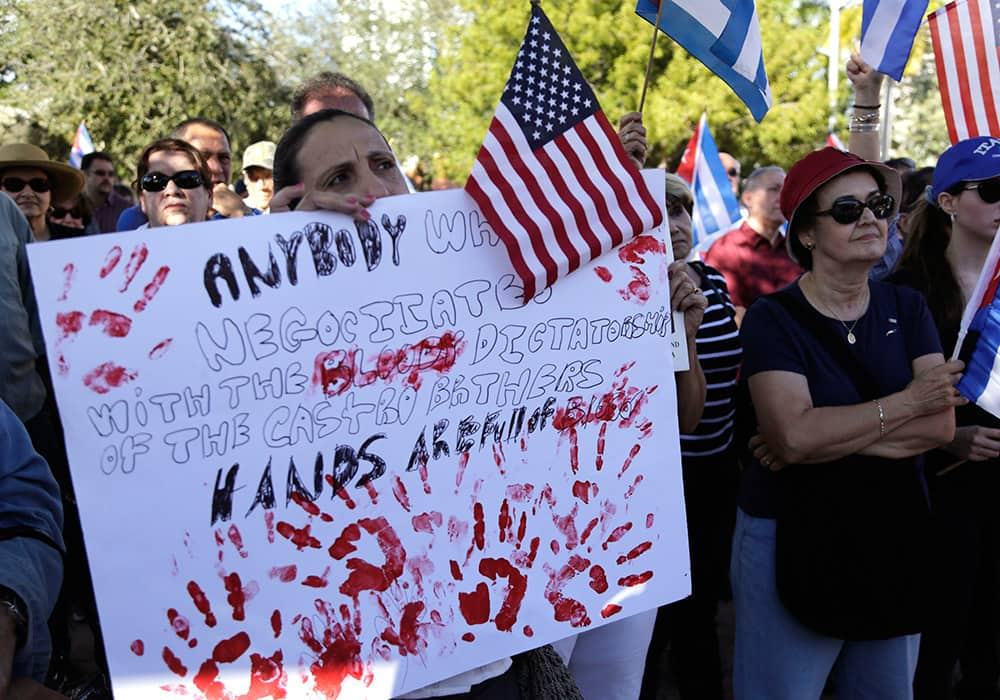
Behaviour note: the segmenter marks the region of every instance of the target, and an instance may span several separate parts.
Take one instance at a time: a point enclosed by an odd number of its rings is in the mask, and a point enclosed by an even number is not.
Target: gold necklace
[[[849,344],[854,345],[857,339],[853,332],[854,329],[860,320],[860,317],[853,322],[850,326],[838,316],[824,303],[820,302],[819,298],[818,294],[816,294],[816,290],[814,288],[814,296],[819,303],[823,306],[824,310],[830,314],[834,319],[841,323],[847,332],[847,340]]]

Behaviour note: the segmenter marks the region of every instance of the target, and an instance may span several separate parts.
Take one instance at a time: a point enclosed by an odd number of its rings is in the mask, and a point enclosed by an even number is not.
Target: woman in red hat
[[[929,600],[930,618],[923,632],[915,682],[916,698],[946,700],[951,697],[954,669],[961,655],[961,679],[958,688],[960,698],[997,698],[1000,665],[995,646],[1000,610],[1000,523],[994,502],[1000,486],[1000,420],[972,403],[957,410],[955,440],[928,455],[927,479],[937,527],[934,586]],[[935,169],[932,184],[910,213],[906,245],[892,281],[913,287],[925,295],[945,352],[951,352],[956,343],[963,310],[973,291],[1000,223],[1000,138],[978,137],[960,141],[942,154]]]
[[[731,570],[736,616],[735,693],[737,698],[819,699],[830,672],[834,672],[839,698],[909,699],[921,623],[924,533],[930,522],[918,466],[920,454],[953,439],[955,406],[965,403],[954,388],[963,363],[946,361],[924,300],[915,291],[869,280],[869,272],[885,253],[888,221],[896,212],[901,180],[891,168],[830,148],[808,155],[789,170],[781,195],[781,208],[788,220],[788,251],[806,270],[799,280],[749,308],[741,330],[746,378],[760,433],[750,442],[753,453],[744,470]]]

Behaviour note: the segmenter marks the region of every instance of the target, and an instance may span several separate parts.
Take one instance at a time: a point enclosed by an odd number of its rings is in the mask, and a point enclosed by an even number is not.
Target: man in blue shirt
[[[35,697],[34,692],[47,692],[39,685],[45,680],[51,652],[51,644],[47,622],[56,601],[62,578],[62,513],[58,488],[45,462],[32,447],[24,427],[6,404],[0,401],[0,697]]]

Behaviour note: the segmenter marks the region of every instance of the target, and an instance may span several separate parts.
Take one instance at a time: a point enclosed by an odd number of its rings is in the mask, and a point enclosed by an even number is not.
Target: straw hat
[[[53,202],[60,202],[68,200],[74,197],[83,189],[85,180],[83,173],[70,165],[51,161],[45,152],[40,148],[31,144],[17,143],[0,146],[0,172],[6,169],[14,167],[32,167],[37,168],[45,172],[50,181]]]

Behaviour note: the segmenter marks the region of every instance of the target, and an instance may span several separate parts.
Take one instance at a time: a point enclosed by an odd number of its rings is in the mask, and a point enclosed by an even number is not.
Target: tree
[[[12,59],[1,73],[0,97],[7,104],[24,110],[45,132],[64,135],[47,145],[52,158],[65,159],[75,126],[84,119],[97,147],[111,153],[122,166],[121,175],[127,175],[140,150],[153,139],[168,135],[175,124],[192,115],[216,119],[230,131],[234,153],[256,140],[279,135],[273,125],[286,123],[288,93],[267,61],[266,14],[256,0],[226,0],[213,3],[184,0],[148,0],[101,2],[78,0],[13,0],[8,27],[1,36]]]
[[[392,143],[400,158],[415,154],[430,159],[434,150],[426,137],[428,82],[437,57],[445,28],[466,20],[450,0],[411,0],[406,3],[390,3],[383,0],[317,0],[275,29],[275,39],[271,54],[278,71],[292,86],[321,71],[336,71],[348,75],[363,85],[373,98],[378,125]]]
[[[939,155],[950,146],[932,50],[928,40],[915,45],[912,59],[902,82],[894,91],[890,154],[912,157],[919,166],[935,164]]]

